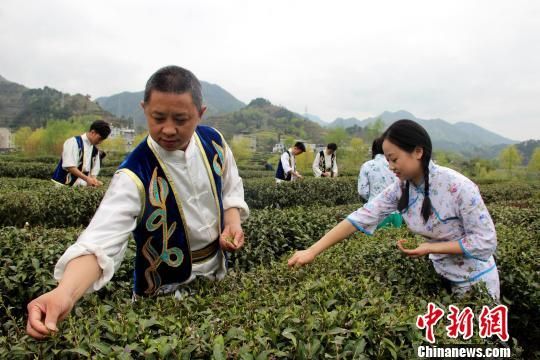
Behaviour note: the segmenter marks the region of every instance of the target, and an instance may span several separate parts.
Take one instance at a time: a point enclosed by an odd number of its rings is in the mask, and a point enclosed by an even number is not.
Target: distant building
[[[125,142],[127,151],[131,150],[135,137],[135,131],[134,129],[126,128],[120,128],[112,126],[111,127],[111,131],[110,138],[123,138]]]
[[[285,152],[285,147],[283,143],[276,143],[273,148],[272,153],[281,153]]]
[[[4,128],[0,128],[0,151],[10,151],[10,150],[14,149],[13,138],[13,136],[10,129],[8,128],[2,127]]]
[[[318,153],[321,151],[325,150],[326,149],[326,145],[324,144],[316,144],[315,148],[315,152]]]
[[[305,140],[301,139],[294,139],[293,144],[293,145],[298,142],[303,142],[306,148],[306,152],[312,152],[316,151],[318,145],[317,144],[309,143]],[[285,151],[286,149],[285,144],[284,146],[285,137],[280,137],[280,143],[275,144],[272,151],[274,153],[281,153]]]

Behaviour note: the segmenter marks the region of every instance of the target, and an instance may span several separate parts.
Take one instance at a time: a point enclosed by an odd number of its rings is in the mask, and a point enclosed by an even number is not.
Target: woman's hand
[[[403,244],[408,242],[407,241],[406,239],[398,239],[397,244],[398,248],[409,257],[414,258],[415,258],[430,254],[432,252],[430,247],[430,243],[425,242],[420,244],[417,248],[413,249],[408,249],[404,248]]]
[[[312,263],[316,256],[312,251],[308,249],[309,250],[304,250],[296,251],[293,255],[288,261],[288,266],[291,267],[300,267],[307,264]]]

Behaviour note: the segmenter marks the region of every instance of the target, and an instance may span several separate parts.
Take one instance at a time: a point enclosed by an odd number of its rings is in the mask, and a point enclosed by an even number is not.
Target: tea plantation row
[[[445,293],[427,258],[412,260],[402,256],[396,248],[395,239],[412,236],[404,229],[381,230],[372,237],[360,235],[337,246],[321,256],[315,263],[303,269],[291,271],[285,267],[285,258],[291,250],[308,246],[358,205],[354,204],[332,208],[314,207],[256,210],[245,224],[246,248],[230,258],[231,271],[224,281],[217,283],[198,281],[191,286],[192,295],[180,301],[167,297],[131,302],[131,266],[134,254],[132,245],[112,283],[100,292],[86,297],[62,327],[59,336],[44,342],[36,342],[25,335],[25,305],[31,298],[53,287],[52,270],[61,253],[77,238],[80,228],[50,229],[35,227],[20,229],[6,227],[0,229],[0,260],[0,306],[1,312],[0,357],[75,358],[79,357],[160,358],[283,358],[411,358],[414,354],[414,345],[422,344],[422,332],[413,325],[417,316],[426,312],[426,302],[434,302],[444,309],[451,303],[461,308],[470,305],[478,316],[481,305],[492,304],[485,294],[475,293],[465,299],[457,299]],[[491,213],[497,224],[499,245],[496,256],[501,277],[501,291],[504,303],[510,307],[510,333],[514,338],[509,344],[515,357],[532,358],[540,354],[534,339],[540,338],[540,274],[537,260],[540,255],[540,222],[538,201],[513,201],[490,204]],[[447,338],[441,325],[436,328],[439,341],[446,344],[464,342]],[[468,343],[484,343],[476,334]],[[505,346],[490,339],[491,346]]]
[[[27,222],[32,225],[42,225],[52,227],[75,226],[88,224],[98,206],[107,188],[56,188],[50,181],[33,179],[20,178],[16,179],[0,178],[0,226],[22,226]],[[333,206],[359,203],[361,200],[356,191],[356,180],[352,178],[342,178],[328,181],[318,179],[308,179],[304,181],[276,186],[271,179],[249,179],[244,181],[245,199],[251,209],[272,208],[285,208],[295,206]],[[503,201],[518,201],[526,199],[539,199],[540,184],[515,183],[479,185],[482,195],[486,203],[493,203]]]

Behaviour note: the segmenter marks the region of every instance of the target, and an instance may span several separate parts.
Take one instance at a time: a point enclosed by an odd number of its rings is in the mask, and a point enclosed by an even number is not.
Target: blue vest
[[[160,288],[170,284],[178,284],[186,281],[191,276],[193,257],[190,247],[189,237],[186,231],[186,221],[183,212],[182,201],[171,182],[171,178],[167,167],[160,159],[158,153],[149,145],[147,137],[128,156],[120,165],[119,170],[129,175],[138,186],[142,202],[142,206],[137,225],[133,233],[137,248],[136,252],[134,276],[134,293],[141,296],[150,296],[160,293]],[[194,136],[195,142],[203,156],[219,215],[218,223],[221,230],[223,230],[222,178],[224,161],[223,137],[212,127],[199,125],[196,129]],[[217,241],[217,248],[210,252],[208,257],[215,255],[216,251],[221,251]]]
[[[292,173],[285,174],[281,158],[278,164],[275,177],[278,179],[279,179],[287,181],[291,181],[292,177]],[[288,151],[285,152],[289,154],[289,165],[293,164],[292,163],[290,159],[290,157],[293,155]]]
[[[78,178],[62,167],[62,158],[61,158],[53,174],[52,179],[55,182],[60,184],[69,186],[73,186]],[[78,147],[78,163],[77,167],[79,171],[82,171],[83,164],[84,152],[83,142],[81,136],[77,136],[75,137]],[[91,164],[93,164],[95,158],[98,154],[98,149],[94,146],[92,146],[91,160]],[[88,172],[84,172],[85,175],[88,175]]]

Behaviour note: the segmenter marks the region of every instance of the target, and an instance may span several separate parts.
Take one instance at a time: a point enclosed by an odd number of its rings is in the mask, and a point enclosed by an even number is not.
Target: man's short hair
[[[307,151],[306,150],[305,144],[302,142],[296,142],[294,146],[295,147],[299,149],[303,152]]]
[[[337,144],[333,143],[329,143],[327,146],[327,149],[331,150],[336,151],[338,147],[337,148]]]
[[[179,66],[170,65],[162,68],[156,71],[147,81],[144,93],[144,102],[148,103],[153,90],[166,93],[175,93],[177,94],[190,93],[194,104],[199,112],[202,108],[202,90],[200,82],[192,72]]]
[[[102,120],[95,120],[91,125],[89,130],[92,131],[92,130],[99,134],[101,136],[102,140],[104,140],[110,135],[111,131],[110,125],[106,122]]]

